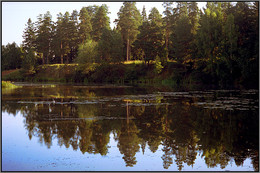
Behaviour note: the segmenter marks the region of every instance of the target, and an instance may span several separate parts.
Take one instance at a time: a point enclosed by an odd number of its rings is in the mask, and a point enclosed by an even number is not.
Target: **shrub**
[[[22,71],[26,74],[30,75],[35,73],[36,59],[35,53],[31,48],[28,53],[24,58],[23,62],[22,63],[22,69],[23,69]]]
[[[97,44],[98,46],[97,42],[90,40],[86,41],[88,42],[79,45],[78,53],[78,57],[75,61],[80,64],[92,63],[97,62],[98,54],[98,49]]]
[[[155,59],[155,70],[156,74],[162,73],[161,72],[164,67],[163,67],[159,56],[157,55]]]

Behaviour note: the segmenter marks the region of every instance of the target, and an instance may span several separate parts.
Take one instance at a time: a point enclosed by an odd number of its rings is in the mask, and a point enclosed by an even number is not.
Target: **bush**
[[[24,58],[23,62],[22,63],[22,68],[24,73],[30,75],[35,73],[36,59],[37,61],[35,53],[31,48],[28,53]]]
[[[97,62],[98,54],[98,49],[97,45],[98,46],[97,42],[90,40],[86,41],[88,42],[79,45],[78,53],[78,57],[75,61],[80,64],[93,63]]]
[[[92,80],[95,82],[101,83],[102,82],[115,82],[119,80],[123,80],[124,78],[125,73],[125,69],[123,65],[121,64],[101,64],[101,65],[97,67],[95,71],[91,76]]]
[[[157,55],[155,59],[155,73],[157,74],[161,73],[161,72],[164,67],[160,64],[162,64],[160,60],[160,57]]]

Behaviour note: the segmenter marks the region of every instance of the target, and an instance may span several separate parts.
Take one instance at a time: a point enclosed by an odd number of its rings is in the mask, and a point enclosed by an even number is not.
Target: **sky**
[[[93,5],[97,5],[99,6],[103,4],[107,4],[110,14],[107,15],[110,17],[110,25],[113,29],[115,25],[114,20],[118,18],[117,14],[120,8],[123,4],[123,2],[2,2],[2,45],[6,45],[14,42],[19,45],[22,44],[23,39],[22,35],[26,27],[26,24],[29,18],[31,18],[32,22],[36,22],[38,14],[44,14],[48,11],[50,11],[54,23],[57,19],[57,15],[60,11],[63,15],[67,10],[70,14],[74,10],[80,11],[81,8],[86,6]],[[147,15],[148,17],[150,10],[155,6],[163,16],[164,7],[162,6],[163,2],[137,2],[136,5],[141,14],[144,5],[145,6]],[[201,9],[206,3],[204,2],[198,2],[198,5]]]

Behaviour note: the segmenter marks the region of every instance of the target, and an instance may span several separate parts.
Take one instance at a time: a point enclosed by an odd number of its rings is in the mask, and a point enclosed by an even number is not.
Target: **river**
[[[29,84],[22,84],[22,88],[2,90],[2,171],[258,171],[259,165],[259,90],[195,90],[191,91],[157,87],[140,87],[107,85],[101,86],[88,86],[53,84]]]

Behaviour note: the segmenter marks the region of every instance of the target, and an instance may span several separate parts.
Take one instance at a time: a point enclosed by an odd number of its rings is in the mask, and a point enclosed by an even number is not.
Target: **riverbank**
[[[4,81],[0,82],[2,83],[2,89],[10,89],[19,88],[20,86],[15,85],[9,81]]]
[[[212,79],[209,75],[198,69],[197,70],[193,70],[188,66],[173,61],[165,63],[160,70],[155,63],[146,64],[140,60],[116,64],[87,64],[83,65],[75,64],[58,64],[42,65],[37,67],[34,74],[27,74],[21,69],[12,71],[8,73],[2,72],[2,80],[5,80],[19,82],[54,82],[69,83],[100,84],[112,84],[135,85],[165,85],[175,87],[180,87],[185,86],[186,88],[190,88],[198,86],[214,86],[222,88],[244,87],[251,86],[248,88],[258,88],[258,83],[251,84],[253,81],[249,81],[244,85],[237,80],[229,79],[224,80]]]

